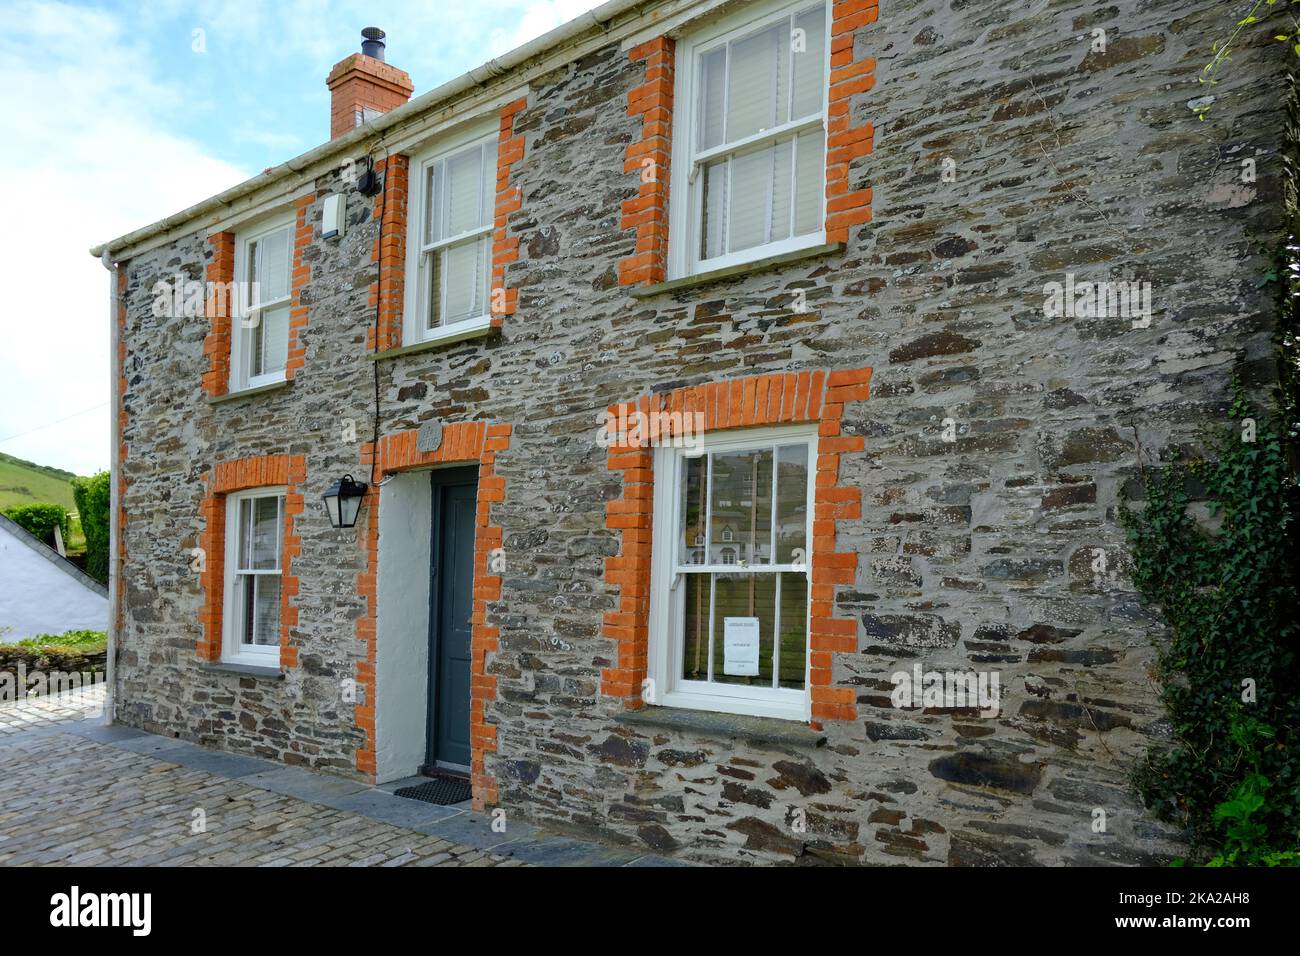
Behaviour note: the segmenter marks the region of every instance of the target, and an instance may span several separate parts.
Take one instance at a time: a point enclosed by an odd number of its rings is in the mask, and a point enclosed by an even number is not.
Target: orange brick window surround
[[[210,235],[207,240],[211,250],[206,276],[208,291],[205,310],[209,326],[203,348],[208,364],[202,379],[204,393],[213,397],[226,394],[230,388],[231,334],[234,304],[228,294],[217,295],[216,289],[232,289],[235,269],[235,233],[228,231]]]
[[[209,326],[203,349],[208,364],[202,378],[203,389],[208,396],[217,397],[228,393],[231,375],[231,350],[234,327],[235,298],[226,291],[234,288],[236,232],[224,231],[207,236],[211,255],[206,271],[208,290],[205,313]],[[305,363],[305,348],[301,343],[301,333],[307,326],[308,310],[301,297],[311,279],[311,269],[304,256],[314,233],[309,217],[311,207],[318,197],[314,192],[295,200],[294,248],[292,258],[290,316],[285,380],[292,380]]]
[[[379,234],[372,247],[372,261],[377,267],[377,276],[370,288],[369,307],[378,318],[367,331],[367,351],[383,351],[400,347],[402,343],[402,333],[409,182],[409,157],[404,154],[395,154],[375,163],[375,172],[383,177],[383,189],[374,197],[373,216],[380,223]]]
[[[299,579],[294,572],[294,565],[301,552],[301,539],[295,531],[295,518],[303,512],[304,500],[298,489],[306,478],[305,460],[301,455],[274,454],[219,463],[203,476],[207,491],[200,508],[205,527],[200,536],[204,565],[200,579],[204,596],[200,611],[201,637],[196,651],[203,661],[219,661],[222,655],[224,596],[225,592],[224,565],[226,546],[226,496],[231,493],[264,487],[285,486],[285,493],[281,558],[280,667],[297,667],[297,648],[290,643],[290,631],[298,623],[298,608],[293,601],[299,591]]]
[[[503,529],[491,523],[491,505],[505,500],[505,480],[495,473],[496,454],[509,448],[512,425],[468,422],[446,424],[437,450],[430,452],[419,451],[417,430],[404,431],[380,437],[377,454],[371,442],[362,447],[362,467],[373,466],[376,482],[367,490],[367,515],[358,524],[367,559],[365,569],[358,574],[358,591],[367,601],[367,611],[356,623],[355,635],[366,645],[366,658],[357,662],[356,677],[360,693],[355,710],[356,726],[366,734],[366,745],[356,753],[357,770],[372,780],[376,773],[376,682],[379,507],[382,490],[378,483],[385,475],[437,465],[478,462],[478,471],[471,644],[471,774],[473,804],[478,810],[499,800],[495,779],[486,771],[486,754],[497,750],[496,726],[487,722],[487,705],[496,699],[497,679],[487,672],[487,657],[498,649],[500,629],[487,623],[488,603],[500,600],[502,579],[492,568],[492,552],[502,546]]]
[[[295,200],[295,219],[294,248],[292,262],[290,316],[285,374],[286,380],[293,380],[297,371],[305,365],[305,347],[301,342],[301,333],[307,327],[308,309],[301,296],[311,280],[311,268],[305,256],[313,235],[313,227],[310,221],[310,209],[318,196],[313,193]]]
[[[500,116],[491,272],[491,323],[493,328],[500,328],[506,316],[513,315],[517,312],[518,290],[506,285],[506,267],[519,259],[520,236],[508,236],[507,227],[509,216],[522,208],[522,188],[511,185],[512,166],[524,158],[526,146],[525,137],[514,132],[515,117],[528,106],[525,96],[502,107]]]
[[[376,172],[383,173],[383,188],[374,201],[373,215],[380,224],[380,234],[372,249],[372,263],[377,264],[377,279],[371,284],[369,306],[377,315],[378,336],[373,325],[368,332],[367,347],[368,351],[388,351],[403,346],[403,321],[410,196],[410,157],[405,154],[395,154],[375,164]],[[516,115],[527,107],[527,97],[522,97],[503,106],[499,114],[499,131],[491,260],[490,306],[492,328],[500,328],[506,317],[517,312],[518,289],[509,287],[506,278],[507,267],[519,259],[520,237],[507,235],[508,216],[522,208],[522,189],[511,184],[512,169],[525,156],[525,138],[514,131]]]
[[[671,37],[661,36],[630,49],[630,60],[645,63],[645,80],[628,93],[627,114],[643,119],[641,134],[625,151],[624,173],[640,176],[639,195],[623,202],[621,230],[636,229],[635,253],[619,262],[620,285],[651,285],[667,279],[669,224],[669,183],[674,97],[675,43]],[[850,164],[873,151],[874,124],[851,122],[851,97],[868,91],[874,86],[875,58],[854,56],[856,31],[877,21],[879,0],[831,0],[831,72],[829,77],[826,158],[826,242],[848,242],[851,227],[871,222],[872,189],[849,189]]]
[[[834,616],[835,588],[855,584],[858,558],[856,551],[836,552],[837,522],[861,518],[861,489],[840,483],[841,455],[864,451],[865,438],[842,434],[841,423],[845,403],[868,399],[872,369],[822,370],[767,374],[681,388],[610,407],[610,415],[623,422],[639,410],[652,425],[646,442],[613,443],[608,451],[607,468],[623,475],[623,498],[606,503],[606,526],[621,537],[621,553],[605,560],[606,587],[618,593],[618,607],[604,615],[604,635],[617,643],[617,661],[601,674],[601,694],[622,700],[628,710],[642,707],[641,688],[647,675],[654,487],[653,444],[674,435],[655,431],[661,421],[675,427],[687,417],[702,412],[704,433],[787,424],[818,423],[814,503],[809,626],[810,690],[813,722],[856,719],[854,689],[833,686],[832,655],[857,651],[856,619]]]
[[[855,36],[858,29],[875,22],[878,14],[878,0],[833,0],[832,12],[830,73],[826,163],[826,239],[827,243],[848,242],[850,228],[871,221],[872,189],[849,190],[849,169],[852,161],[870,154],[873,148],[874,127],[870,122],[854,126],[851,120],[851,100],[854,95],[867,92],[874,86],[875,58],[854,59]]]
[[[631,49],[628,54],[633,62],[645,62],[645,81],[627,93],[627,114],[642,119],[641,137],[626,147],[624,173],[636,173],[640,184],[637,196],[623,203],[620,229],[636,229],[636,246],[632,256],[619,260],[618,271],[620,285],[652,284],[665,281],[667,273],[669,207],[668,203],[673,111],[675,42],[669,37],[658,37]]]

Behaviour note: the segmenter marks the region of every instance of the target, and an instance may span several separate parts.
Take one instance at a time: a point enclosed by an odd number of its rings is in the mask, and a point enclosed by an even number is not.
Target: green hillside
[[[16,505],[38,502],[48,502],[62,505],[69,511],[75,511],[75,506],[70,481],[75,477],[72,473],[55,468],[35,464],[0,452],[0,510]]]

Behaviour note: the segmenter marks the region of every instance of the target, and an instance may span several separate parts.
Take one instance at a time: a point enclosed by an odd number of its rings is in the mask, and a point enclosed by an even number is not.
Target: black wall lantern
[[[355,481],[351,475],[346,475],[326,490],[322,496],[332,527],[337,528],[351,528],[355,526],[360,506],[368,487],[366,483]]]

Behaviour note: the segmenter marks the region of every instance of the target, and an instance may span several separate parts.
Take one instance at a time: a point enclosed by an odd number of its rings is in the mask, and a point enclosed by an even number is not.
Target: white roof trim
[[[666,16],[677,18],[685,9],[716,6],[721,0],[610,0],[602,5],[513,50],[474,69],[349,132],[189,208],[91,249],[92,256],[120,261],[165,244],[201,228],[211,231],[231,221],[244,220],[307,191],[306,187],[333,167],[342,166],[348,157],[368,153],[388,139],[390,152],[400,143],[403,148],[459,121],[463,116],[496,101],[508,102],[503,87],[511,93],[525,88],[529,82],[568,62],[630,35],[663,32]]]

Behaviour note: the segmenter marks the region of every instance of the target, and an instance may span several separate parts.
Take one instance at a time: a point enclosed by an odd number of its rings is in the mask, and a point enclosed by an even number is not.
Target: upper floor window
[[[266,666],[279,666],[283,527],[285,492],[283,488],[267,488],[227,495],[226,532],[223,660]]]
[[[738,264],[824,243],[829,3],[787,2],[746,4],[741,11],[679,43],[672,183],[686,185],[671,192],[670,275],[680,276]]]
[[[284,381],[288,355],[294,220],[291,215],[266,222],[239,233],[236,238],[235,278],[239,304],[235,332],[232,336],[231,392]]]
[[[490,327],[491,310],[490,281],[496,181],[497,132],[484,135],[481,127],[474,134],[418,157],[412,162],[405,302],[405,341],[414,343],[452,337]]]

